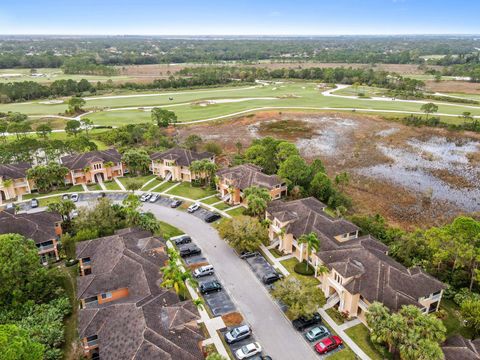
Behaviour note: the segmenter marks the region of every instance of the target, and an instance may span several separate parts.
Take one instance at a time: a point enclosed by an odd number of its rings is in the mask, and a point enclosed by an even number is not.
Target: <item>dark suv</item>
[[[207,294],[213,292],[217,292],[222,290],[222,286],[221,285],[218,281],[214,280],[215,281],[204,282],[206,283],[201,284],[199,288],[202,295],[203,294]]]
[[[199,254],[201,253],[201,249],[196,246],[197,245],[191,244],[183,247],[179,250],[181,258],[182,257],[186,257]]]
[[[205,216],[205,222],[210,223],[211,223],[221,218],[221,216],[217,213],[211,213],[213,214],[209,214],[206,218]]]
[[[277,281],[281,279],[281,275],[276,272],[270,272],[266,274],[265,274],[262,279],[263,283],[267,285],[272,284]]]
[[[177,245],[187,244],[192,242],[191,237],[187,235],[182,235],[177,237],[170,239]]]
[[[308,318],[303,316],[291,322],[296,330],[301,331],[310,326],[315,325],[321,323],[321,318],[320,314],[316,313],[312,315],[312,316]]]

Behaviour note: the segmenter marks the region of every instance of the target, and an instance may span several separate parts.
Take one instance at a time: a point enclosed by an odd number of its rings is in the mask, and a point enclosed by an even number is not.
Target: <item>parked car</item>
[[[303,330],[308,327],[314,325],[321,323],[321,318],[320,314],[316,313],[312,316],[308,318],[303,316],[298,318],[298,319],[293,320],[292,323],[295,329],[299,331]]]
[[[250,358],[249,360],[272,360],[272,358],[270,356],[266,355],[255,355],[255,356]]]
[[[69,200],[70,198],[68,194],[63,194],[62,196],[62,200]]]
[[[201,253],[201,249],[197,247],[197,246],[193,244],[190,244],[180,248],[180,256],[182,257],[186,257],[199,254]]]
[[[281,279],[281,275],[276,272],[273,272],[273,271],[264,275],[262,279],[263,283],[267,285],[272,284],[277,281]]]
[[[39,206],[39,202],[36,198],[32,198],[30,204],[31,208],[37,208]]]
[[[149,200],[152,195],[153,194],[145,193],[141,195],[140,200],[141,202],[145,202]]]
[[[182,204],[184,202],[180,200],[174,200],[170,203],[170,207],[172,208],[176,208]]]
[[[200,208],[200,205],[197,203],[193,203],[195,204],[190,205],[187,210],[190,213],[192,213],[196,211]]]
[[[186,235],[182,235],[175,237],[171,238],[170,240],[174,242],[176,246],[177,245],[181,245],[191,243],[191,237],[185,234]]]
[[[106,193],[102,192],[97,196],[97,199],[100,199],[106,197]]]
[[[243,346],[235,352],[235,356],[240,360],[244,359],[249,358],[257,354],[261,353],[262,349],[259,343],[257,342],[253,342],[255,343],[250,343]]]
[[[305,336],[306,337],[308,341],[313,342],[320,339],[330,335],[330,333],[328,329],[324,326],[316,326],[306,333]]]
[[[214,273],[214,269],[212,265],[204,265],[206,266],[202,266],[194,270],[193,273],[194,277],[199,278],[205,276],[211,275]]]
[[[258,255],[260,254],[258,252],[242,251],[240,254],[240,258],[243,259],[244,259],[257,256]]]
[[[339,337],[335,335],[330,337],[329,337],[322,340],[318,343],[315,346],[315,350],[320,354],[324,354],[336,349],[337,348],[343,344],[343,342],[340,337]]]
[[[211,213],[213,214],[209,214],[206,218],[205,216],[205,222],[210,223],[211,223],[221,218],[221,216],[217,213]]]
[[[159,199],[160,195],[156,194],[152,194],[149,200],[150,203],[154,203]]]
[[[71,193],[70,200],[74,202],[78,202],[79,198],[79,195],[76,193],[72,194]]]
[[[217,292],[222,290],[222,286],[221,285],[218,281],[214,280],[213,281],[209,281],[204,283],[200,285],[199,289],[201,294],[208,294],[213,292]]]
[[[247,325],[243,325],[234,328],[227,332],[224,336],[226,342],[230,344],[232,344],[242,340],[250,337],[252,333],[251,328]]]

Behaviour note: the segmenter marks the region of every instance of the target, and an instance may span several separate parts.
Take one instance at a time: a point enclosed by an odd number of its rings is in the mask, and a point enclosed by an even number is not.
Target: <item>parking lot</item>
[[[278,272],[259,252],[256,256],[250,257],[245,259],[251,268],[257,278],[263,283],[263,279],[265,275],[274,272]],[[272,288],[273,284],[269,285],[265,285],[269,290]]]

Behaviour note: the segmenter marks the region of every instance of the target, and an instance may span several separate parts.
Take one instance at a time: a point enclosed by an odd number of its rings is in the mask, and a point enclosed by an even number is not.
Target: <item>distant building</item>
[[[442,350],[444,354],[445,360],[480,360],[480,339],[470,340],[463,337],[459,335],[454,335],[446,340],[442,346]]]
[[[46,211],[27,214],[15,214],[9,210],[4,211],[0,211],[0,234],[16,233],[34,241],[38,249],[38,253],[43,264],[48,264],[49,261],[59,261],[58,240],[62,234],[62,230],[61,226],[62,218],[58,213],[46,212]]]
[[[359,236],[359,227],[345,220],[333,218],[325,213],[326,205],[312,197],[288,202],[279,200],[271,203],[267,208],[266,217],[270,220],[269,237],[272,243],[278,246],[278,249],[288,254],[294,254],[299,261],[306,260],[306,246],[297,242],[303,234],[315,233],[321,242],[319,251],[309,256],[308,262],[317,269],[323,265],[328,271],[318,275],[322,289],[327,299],[327,307],[338,306],[339,311],[355,316],[365,323],[365,315],[371,303],[377,300],[393,311],[399,310],[402,305],[415,305],[427,313],[438,311],[444,287],[441,282],[416,267],[408,269],[388,256],[388,247],[371,236]]]
[[[217,189],[220,193],[221,197],[227,202],[233,205],[244,203],[245,205],[245,199],[243,191],[252,186],[268,189],[272,199],[278,199],[287,195],[287,186],[285,182],[276,175],[268,175],[262,172],[262,169],[258,166],[251,164],[244,164],[237,166],[219,170],[217,173],[218,180]]]
[[[61,160],[62,164],[70,170],[65,179],[65,183],[73,185],[95,183],[111,180],[115,177],[119,177],[123,176],[125,172],[125,168],[121,160],[121,154],[115,149],[104,150],[94,151],[62,157]]]
[[[31,168],[31,164],[25,162],[21,163],[7,165],[0,164],[0,206],[3,202],[17,198],[20,195],[29,194],[34,187],[33,181],[27,179],[26,175],[26,171]]]
[[[85,354],[94,358],[132,360],[169,359],[189,360],[202,359],[201,343],[205,338],[197,322],[199,316],[197,308],[190,300],[181,301],[174,292],[161,287],[162,275],[159,270],[168,259],[165,242],[145,231],[137,229],[124,229],[117,232],[112,236],[77,243],[76,253],[79,260],[80,274],[77,280],[77,296],[81,305],[79,313],[78,330]]]
[[[190,182],[202,176],[199,174],[192,174],[190,170],[190,166],[192,162],[206,159],[212,162],[215,162],[215,154],[208,152],[203,152],[199,153],[187,149],[179,148],[173,148],[163,152],[158,152],[151,155],[151,171],[160,178],[175,181],[181,181]]]

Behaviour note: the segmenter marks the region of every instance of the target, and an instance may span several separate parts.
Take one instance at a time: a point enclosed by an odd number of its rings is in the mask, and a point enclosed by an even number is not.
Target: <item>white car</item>
[[[145,193],[142,196],[141,194],[140,200],[141,202],[145,202],[149,200],[152,195],[153,194]]]
[[[79,200],[79,195],[76,193],[75,193],[71,195],[70,198],[71,201],[76,202]]]
[[[193,213],[194,212],[200,208],[200,204],[196,203],[195,203],[191,205],[190,205],[187,210],[189,213]]]
[[[193,274],[195,278],[199,278],[205,276],[207,276],[213,274],[214,270],[213,266],[211,265],[206,265],[198,268],[193,271]]]
[[[249,358],[257,354],[261,353],[262,349],[259,343],[258,342],[254,342],[243,346],[235,352],[235,354],[236,358],[240,360]]]
[[[152,195],[149,200],[150,203],[154,203],[159,199],[159,195],[157,194],[152,194]]]

